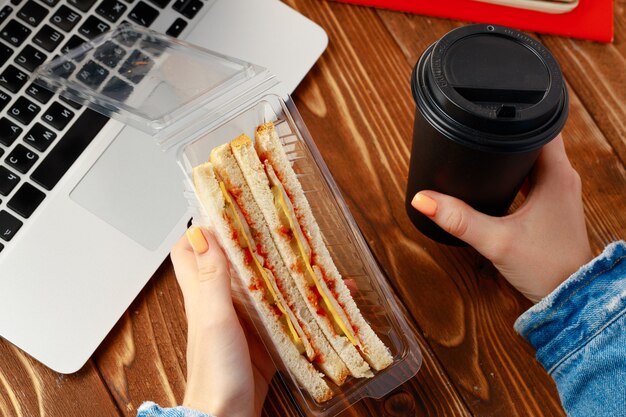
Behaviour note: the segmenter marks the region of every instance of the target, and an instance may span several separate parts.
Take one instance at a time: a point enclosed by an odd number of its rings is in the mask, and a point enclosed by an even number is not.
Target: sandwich
[[[324,402],[333,397],[333,390],[327,380],[340,387],[349,375],[357,378],[368,377],[390,365],[393,359],[388,349],[363,318],[326,248],[320,230],[272,123],[258,126],[254,143],[245,135],[214,149],[208,162],[194,168],[193,179],[196,194],[210,217],[221,244],[249,295],[257,315],[278,353],[300,385],[308,391],[315,401]]]

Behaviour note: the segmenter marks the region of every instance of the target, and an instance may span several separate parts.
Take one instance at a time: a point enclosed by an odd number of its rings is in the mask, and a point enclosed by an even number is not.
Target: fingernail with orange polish
[[[194,251],[198,254],[202,254],[208,251],[209,247],[207,242],[199,227],[193,226],[186,230],[186,235],[188,240]]]
[[[416,194],[411,203],[413,207],[425,215],[429,217],[434,217],[436,213],[437,209],[437,205],[436,201],[420,192]]]

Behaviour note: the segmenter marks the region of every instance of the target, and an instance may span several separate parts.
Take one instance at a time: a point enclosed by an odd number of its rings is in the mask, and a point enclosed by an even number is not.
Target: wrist
[[[189,409],[197,411],[205,414],[209,417],[251,417],[253,412],[250,410],[248,405],[239,406],[238,404],[223,404],[205,399],[206,395],[199,397],[193,394],[188,396],[186,394],[182,404],[183,407]]]
[[[204,327],[196,328],[192,338],[188,342],[187,357],[190,364],[187,370],[187,382],[183,404],[188,407],[219,416],[238,417],[250,417],[252,413],[255,386],[252,376],[252,367],[250,363],[250,356],[244,334],[240,327],[233,332],[234,324],[208,328]],[[189,361],[193,357],[193,362]]]
[[[550,295],[564,283],[575,275],[584,267],[590,263],[594,258],[594,257],[588,244],[583,247],[576,249],[563,248],[561,252],[567,254],[569,262],[561,266],[557,273],[556,271],[551,279],[547,281],[547,284],[543,290],[535,300],[530,299],[535,303],[538,303],[544,298]]]
[[[573,247],[559,246],[560,256],[545,257],[545,248],[536,248],[541,252],[535,252],[523,258],[520,256],[514,266],[519,272],[510,272],[500,266],[496,265],[509,282],[528,299],[535,304],[551,294],[580,270],[595,259],[588,244]]]
[[[213,413],[211,405],[204,402],[195,398],[187,398],[186,394],[181,406],[185,408],[197,411],[208,415],[212,417],[220,416],[221,414]]]
[[[598,333],[598,329],[613,321],[615,315],[621,314],[626,306],[623,293],[626,282],[626,243],[617,242],[608,246],[601,255],[575,272],[572,276],[546,297],[519,317],[515,324],[515,330],[535,347],[538,359],[550,373],[568,353],[581,348]]]

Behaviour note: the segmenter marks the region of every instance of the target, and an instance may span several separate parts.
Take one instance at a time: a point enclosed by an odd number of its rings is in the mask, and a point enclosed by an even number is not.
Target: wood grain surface
[[[404,307],[425,359],[418,375],[383,398],[362,400],[340,416],[564,416],[553,381],[534,359],[534,351],[512,330],[515,319],[531,305],[504,281],[490,263],[470,248],[454,248],[436,244],[416,232],[404,212],[404,196],[411,142],[414,107],[409,84],[412,67],[423,50],[448,31],[464,23],[318,0],[285,0],[290,5],[321,25],[329,33],[329,47],[295,92],[294,99],[341,192],[398,299]],[[170,261],[166,260],[89,361],[77,374],[62,375],[52,372],[4,340],[0,340],[0,416],[57,417],[134,416],[141,402],[150,399],[166,407],[181,403],[185,387],[186,321],[182,299]],[[597,253],[612,240],[626,237],[626,48],[626,0],[616,0],[615,43],[609,45],[544,35],[537,36],[558,58],[570,88],[571,100],[570,116],[564,132],[567,153],[583,179],[584,204],[592,247]],[[263,416],[299,416],[278,379],[273,382]]]

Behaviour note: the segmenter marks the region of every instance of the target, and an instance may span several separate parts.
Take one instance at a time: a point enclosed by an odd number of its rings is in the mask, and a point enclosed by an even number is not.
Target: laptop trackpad
[[[100,157],[70,194],[71,198],[80,205],[149,250],[156,250],[186,211],[186,204],[182,193],[183,175],[172,154],[161,151],[150,136],[133,128],[125,127]]]

